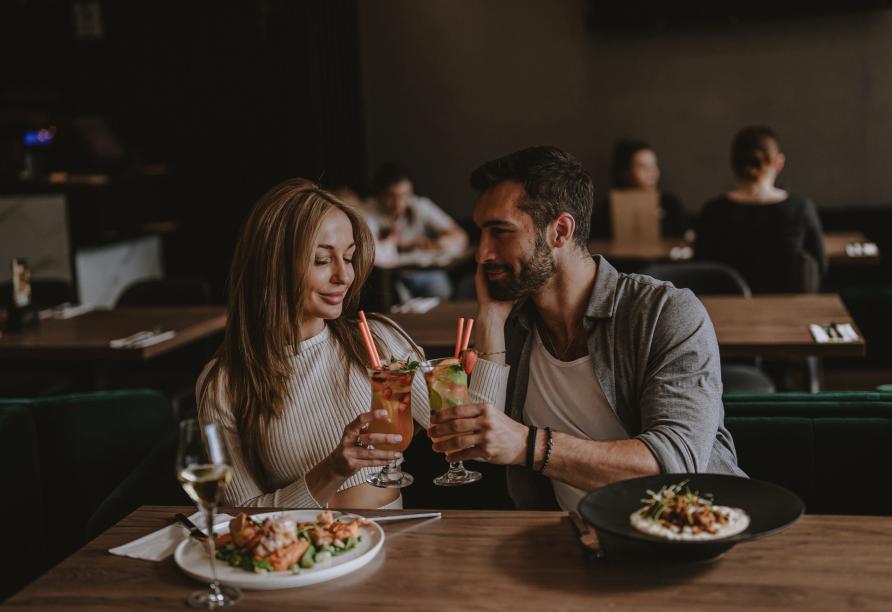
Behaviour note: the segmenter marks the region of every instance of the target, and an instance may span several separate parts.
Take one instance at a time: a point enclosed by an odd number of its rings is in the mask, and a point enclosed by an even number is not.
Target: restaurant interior
[[[0,577],[0,604],[10,610],[292,606],[308,609],[889,609],[892,604],[892,1],[601,2],[595,0],[0,0],[0,521],[10,545]],[[245,245],[254,209],[290,178],[358,213],[373,242],[368,277],[359,283],[358,312],[346,312],[361,358],[387,371],[376,343],[382,314],[394,322],[424,352],[419,361],[444,357],[475,397],[472,372],[492,354],[505,353],[513,386],[512,346],[487,354],[481,347],[488,228],[482,227],[472,172],[486,162],[540,144],[557,147],[579,161],[595,187],[587,248],[622,276],[639,274],[692,291],[714,336],[721,376],[718,428],[733,437],[732,452],[746,478],[667,468],[621,491],[626,476],[587,491],[577,507],[522,508],[509,486],[511,468],[482,456],[449,463],[423,430],[433,423],[408,420],[399,506],[310,505],[277,491],[273,497],[234,498],[235,484],[209,502],[183,475],[195,465],[184,460],[189,444],[206,458],[196,463],[256,466],[225,431],[244,443],[243,415],[214,423],[202,406],[212,360],[231,364],[243,292],[236,262],[261,257]],[[684,489],[706,507],[740,506],[751,524],[736,535],[708,542],[662,541],[629,528],[629,508]],[[201,526],[227,514],[274,512],[270,530],[288,524],[301,553],[282,572],[277,564],[248,566],[237,550],[239,529],[261,529],[260,523],[212,522],[230,531],[209,541]],[[434,413],[436,366],[418,365],[425,412]],[[738,152],[748,141],[765,175],[740,173]],[[333,519],[345,538],[320,514],[327,507],[355,510],[370,520]],[[404,394],[373,376],[363,398]],[[746,206],[739,193],[765,188],[770,206]],[[795,204],[802,209],[773,220],[748,214]],[[369,401],[338,422],[335,442]],[[529,427],[527,467],[533,466],[537,427]],[[769,242],[797,243],[787,262]],[[295,418],[316,424],[314,399]],[[298,377],[290,397],[315,398]],[[800,224],[786,231],[768,226],[780,219]],[[268,336],[240,330],[249,346]],[[191,535],[174,515],[199,524]]]

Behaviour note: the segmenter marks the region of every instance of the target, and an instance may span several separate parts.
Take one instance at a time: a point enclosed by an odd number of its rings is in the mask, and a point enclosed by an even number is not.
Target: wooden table
[[[870,241],[860,232],[854,231],[848,231],[846,232],[829,232],[824,234],[824,247],[831,265],[874,265],[879,263],[881,259],[879,251],[874,255],[853,257],[849,255],[846,250],[847,245],[852,244],[862,244]]]
[[[789,294],[785,295],[760,295],[747,298],[736,296],[702,296],[701,298],[714,324],[722,357],[748,357],[756,355],[780,357],[863,357],[867,351],[864,339],[839,296],[835,294]],[[853,343],[819,344],[815,342],[808,328],[809,324],[816,323],[825,325],[831,323],[851,323],[859,335],[859,340]]]
[[[888,610],[892,597],[892,517],[843,517],[808,515],[780,534],[735,547],[717,562],[694,564],[635,564],[616,559],[590,560],[581,548],[565,512],[444,511],[442,520],[385,524],[385,548],[371,564],[339,580],[296,589],[273,591],[247,591],[235,610],[546,610],[744,610],[767,609],[800,610]],[[166,525],[176,511],[191,513],[193,508],[143,507],[11,598],[3,610],[185,609],[184,598],[202,585],[181,574],[171,558],[157,563],[113,556],[106,551]]]
[[[39,327],[19,333],[4,333],[0,339],[0,359],[77,360],[109,361],[126,360],[148,360],[206,337],[223,329],[226,321],[225,308],[218,306],[179,306],[175,307],[140,307],[97,310],[66,320],[46,319],[41,321]],[[163,330],[172,330],[177,333],[173,338],[145,348],[110,348],[109,340],[128,336],[143,330],[151,330],[157,327]]]
[[[808,330],[808,324],[851,323],[857,329],[839,296],[835,294],[790,294],[786,295],[762,295],[749,298],[738,296],[705,296],[701,298],[714,324],[722,357],[776,356],[781,357],[817,356],[822,357],[856,357],[865,355],[866,349],[863,337],[857,342],[845,344],[817,344]],[[457,317],[473,317],[477,308],[475,302],[446,302],[423,314],[390,314],[423,348],[440,351],[454,346],[455,321]]]
[[[693,255],[692,251],[683,250],[684,247],[692,247],[692,244],[680,238],[667,238],[654,243],[625,243],[602,239],[589,241],[589,250],[594,254],[600,254],[609,260],[628,261],[642,263],[688,259]],[[823,239],[824,247],[831,265],[871,265],[879,263],[880,255],[852,257],[847,254],[846,249],[847,244],[868,242],[862,233],[854,231],[845,232],[826,232]]]

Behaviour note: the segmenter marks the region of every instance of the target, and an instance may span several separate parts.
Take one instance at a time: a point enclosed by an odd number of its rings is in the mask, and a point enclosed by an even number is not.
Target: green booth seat
[[[0,400],[0,414],[7,414],[15,407],[25,407],[33,420],[39,476],[37,480],[43,524],[38,530],[46,536],[46,563],[37,572],[57,562],[85,543],[85,532],[88,521],[103,501],[138,467],[157,445],[175,430],[169,402],[162,394],[152,390],[122,390],[30,399]],[[30,510],[31,504],[17,503],[19,510]],[[17,502],[21,497],[15,488],[5,488],[14,491]]]
[[[822,392],[824,393],[728,394],[724,399],[727,426],[734,438],[740,466],[752,477],[780,484],[801,495],[809,513],[892,515],[892,491],[888,485],[892,462],[892,394],[880,392]]]
[[[95,511],[86,527],[86,539],[91,540],[118,522],[134,510],[143,505],[192,505],[193,503],[183,490],[176,478],[174,466],[178,442],[178,431],[172,431],[159,442],[156,446],[106,498]]]
[[[0,408],[0,490],[4,491],[4,503],[0,504],[0,522],[4,527],[4,546],[7,551],[0,576],[0,602],[5,599],[34,577],[37,568],[46,567],[46,533],[44,529],[44,510],[39,468],[36,430],[30,409],[26,406],[16,405],[7,405]],[[29,525],[38,525],[33,530]]]

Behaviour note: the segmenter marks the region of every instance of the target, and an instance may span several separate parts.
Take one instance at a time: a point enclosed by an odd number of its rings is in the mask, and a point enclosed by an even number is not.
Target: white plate
[[[271,590],[306,586],[334,579],[353,572],[369,563],[382,548],[385,536],[381,527],[374,523],[359,528],[361,538],[357,546],[348,552],[332,558],[329,566],[303,569],[297,574],[287,571],[280,572],[252,573],[233,567],[217,558],[216,563],[218,578],[222,584],[249,590]],[[179,544],[174,555],[175,563],[189,576],[204,583],[212,580],[206,545],[189,537]],[[252,515],[253,519],[258,520],[285,515],[298,522],[306,522],[315,521],[320,510],[296,510]],[[221,535],[229,532],[229,524],[214,528]]]

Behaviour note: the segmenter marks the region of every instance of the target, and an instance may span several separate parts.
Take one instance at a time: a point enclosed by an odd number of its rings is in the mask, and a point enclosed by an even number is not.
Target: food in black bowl
[[[579,511],[583,518],[597,530],[606,554],[645,547],[659,558],[686,561],[699,561],[717,558],[736,544],[775,533],[795,522],[805,510],[800,497],[782,487],[768,482],[733,476],[713,474],[662,474],[614,483],[589,494],[580,502]]]

